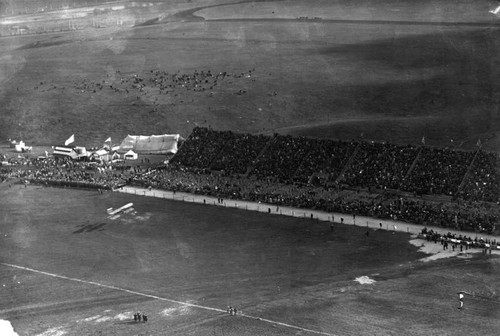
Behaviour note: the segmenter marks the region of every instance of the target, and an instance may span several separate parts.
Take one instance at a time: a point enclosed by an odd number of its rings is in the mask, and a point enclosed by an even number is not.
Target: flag
[[[111,142],[111,137],[107,138],[109,139],[106,139],[104,143]]]
[[[481,147],[482,146],[481,139],[478,139],[477,143],[476,144],[477,147]]]
[[[74,142],[75,138],[74,140],[74,133],[72,136],[65,141],[65,146],[66,146]]]
[[[421,141],[424,146],[425,144],[425,136],[423,136]]]
[[[48,151],[45,151],[45,156],[47,159],[48,155]]]

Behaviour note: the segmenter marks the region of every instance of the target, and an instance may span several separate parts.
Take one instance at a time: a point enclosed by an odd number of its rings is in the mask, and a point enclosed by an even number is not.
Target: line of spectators
[[[401,220],[419,224],[482,232],[493,232],[499,219],[500,211],[498,204],[479,202],[477,200],[498,200],[498,159],[495,155],[481,152],[457,152],[420,147],[310,139],[277,135],[273,137],[238,134],[228,131],[217,131],[197,127],[184,143],[169,164],[155,167],[138,165],[134,167],[112,166],[97,167],[93,163],[49,158],[44,160],[32,160],[0,170],[1,178],[14,177],[36,183],[91,188],[110,189],[128,183],[133,185],[206,195],[227,199],[238,199],[287,206],[353,214],[388,219]],[[458,189],[463,179],[462,194],[467,201],[449,202],[425,201],[420,197],[384,192],[374,194],[361,190],[348,190],[334,182],[344,170],[345,183],[360,187],[375,185],[390,189],[402,183],[408,191],[415,187],[419,192],[432,188],[432,192],[449,194]]]
[[[222,198],[260,202],[281,206],[287,206],[333,212],[348,213],[386,219],[400,220],[418,224],[429,225],[471,231],[476,231],[490,233],[494,231],[500,217],[500,212],[497,207],[493,209],[477,203],[442,203],[403,197],[398,197],[388,194],[381,195],[345,190],[333,190],[311,185],[290,184],[280,183],[275,181],[261,180],[239,176],[226,176],[222,174],[217,174],[204,170],[199,171],[165,168],[155,170],[147,175],[137,176],[131,181],[132,185],[192,193]]]
[[[90,163],[63,159],[52,158],[48,158],[43,160],[27,160],[24,165],[4,169],[9,171],[8,176],[32,183],[47,185],[98,189],[111,189],[124,184],[133,175],[130,175],[122,169],[98,168]]]
[[[426,227],[421,230],[421,235],[428,241],[439,242],[446,248],[448,244],[452,244],[454,250],[458,245],[462,252],[464,247],[467,251],[468,248],[491,248],[498,249],[498,242],[494,239],[492,240],[487,238],[479,237],[471,238],[473,237],[460,234],[459,235],[449,232],[445,234],[438,233],[432,229]]]

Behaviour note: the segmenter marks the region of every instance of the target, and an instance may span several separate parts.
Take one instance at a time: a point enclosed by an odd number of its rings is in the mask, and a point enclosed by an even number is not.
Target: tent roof
[[[107,152],[105,149],[102,149],[98,150],[94,153],[100,156],[108,154],[108,150]]]
[[[129,135],[121,142],[119,152],[126,152],[132,148],[136,153],[149,154],[158,154],[177,153],[177,144],[179,140],[180,136],[179,134],[164,134],[162,135],[140,136]]]

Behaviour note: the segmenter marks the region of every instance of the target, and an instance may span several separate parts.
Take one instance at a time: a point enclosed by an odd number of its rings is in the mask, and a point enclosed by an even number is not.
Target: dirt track
[[[375,230],[380,229],[409,233],[413,235],[418,235],[425,226],[394,220],[389,220],[358,216],[353,217],[351,214],[329,213],[313,210],[303,209],[265,204],[256,203],[238,200],[224,200],[223,204],[218,203],[218,199],[214,197],[198,195],[180,192],[175,193],[163,190],[149,190],[145,188],[131,187],[123,187],[115,191],[143,196],[154,197],[200,204],[204,204],[268,213],[274,215],[281,215],[302,218],[313,218],[322,221],[340,223],[342,218],[344,224],[370,228]],[[448,229],[443,229],[431,227],[436,232],[443,234],[450,233],[458,235],[466,235],[474,237],[481,237],[490,239],[500,241],[500,236],[488,235],[480,235],[473,233]]]

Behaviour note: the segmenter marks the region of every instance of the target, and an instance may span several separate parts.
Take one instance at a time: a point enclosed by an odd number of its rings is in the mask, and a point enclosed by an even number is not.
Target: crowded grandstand
[[[376,218],[400,220],[412,223],[479,232],[494,233],[499,219],[500,185],[499,154],[486,152],[479,147],[474,151],[462,151],[443,148],[362,141],[346,141],[318,139],[275,134],[271,136],[246,134],[195,127],[189,137],[179,145],[177,153],[168,159],[153,163],[146,158],[140,160],[100,163],[51,156],[43,159],[26,159],[0,169],[0,179],[16,178],[27,183],[80,188],[113,189],[128,185],[191,193],[229,199],[235,199],[326,211],[362,215]]]

